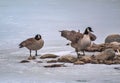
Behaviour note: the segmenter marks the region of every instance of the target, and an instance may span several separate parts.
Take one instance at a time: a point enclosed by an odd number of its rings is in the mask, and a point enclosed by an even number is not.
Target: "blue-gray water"
[[[93,28],[94,32],[94,33],[97,37],[97,39],[94,43],[103,43],[106,36],[110,34],[118,33],[119,35],[120,31],[120,1],[118,0],[0,0],[0,82],[3,83],[27,83],[25,82],[32,83],[71,83],[78,82],[83,83],[81,82],[92,83],[119,83],[120,73],[120,71],[114,70],[114,66],[120,66],[120,65],[107,66],[105,65],[91,65],[91,64],[80,66],[71,66],[67,68],[53,69],[45,69],[39,64],[33,63],[24,65],[19,63],[20,60],[24,59],[29,56],[29,52],[26,48],[21,49],[17,48],[19,43],[27,38],[32,37],[37,34],[40,33],[45,41],[45,46],[38,52],[41,53],[49,53],[66,54],[71,52],[75,50],[70,47],[66,47],[65,45],[68,41],[60,36],[59,30],[67,29],[70,30],[76,30],[77,32],[78,28],[81,32],[84,32],[84,29],[89,26]]]

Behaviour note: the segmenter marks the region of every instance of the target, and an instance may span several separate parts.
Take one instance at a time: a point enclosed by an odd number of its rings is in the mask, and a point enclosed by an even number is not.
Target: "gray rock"
[[[63,64],[52,64],[44,66],[45,68],[49,68],[60,67],[67,67]]]
[[[73,63],[78,59],[75,57],[70,55],[66,55],[64,56],[60,56],[62,57],[58,58],[58,62],[64,62]]]
[[[110,43],[106,43],[98,44],[94,44],[86,49],[86,51],[91,52],[96,52],[94,51],[98,52],[105,51],[103,50],[111,48],[115,50],[120,49],[120,43],[116,42],[112,42]]]
[[[78,60],[73,63],[76,65],[81,65],[86,64],[82,61]]]
[[[120,60],[114,60],[114,64],[120,64]]]
[[[57,60],[50,60],[48,61],[46,62],[48,63],[57,63]]]
[[[59,56],[52,54],[45,54],[40,57],[41,59],[50,58],[57,58]]]
[[[91,62],[91,64],[99,64],[98,60],[94,60],[94,58]]]
[[[115,56],[115,51],[112,49],[107,49],[94,57],[98,60],[113,60]]]
[[[29,55],[28,60],[33,60],[37,58],[34,56],[30,56]]]
[[[120,67],[114,67],[114,69],[119,70],[120,70]]]
[[[41,61],[35,61],[38,63],[44,63]]]
[[[90,56],[81,56],[81,58],[79,58],[79,60],[85,62],[86,63],[90,63],[92,59],[92,57]]]
[[[111,34],[113,35],[108,35],[105,39],[105,43],[118,42],[120,43],[120,35],[118,34]]]
[[[21,63],[28,63],[30,61],[26,60],[22,60],[22,61],[19,62]]]
[[[109,65],[115,64],[113,63],[115,62],[111,60],[108,60],[104,61],[104,64]]]

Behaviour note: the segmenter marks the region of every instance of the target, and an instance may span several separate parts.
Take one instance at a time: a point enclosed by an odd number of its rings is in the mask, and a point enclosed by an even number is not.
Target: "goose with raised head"
[[[19,44],[19,48],[25,47],[30,50],[30,55],[31,57],[31,52],[33,49],[36,53],[35,54],[37,57],[37,50],[41,49],[42,48],[44,44],[44,40],[42,38],[40,34],[37,34],[34,38],[30,38],[24,41]]]
[[[73,31],[63,30],[59,32],[61,32],[61,36],[65,38],[66,38],[66,39],[71,41],[70,45],[74,48],[75,48],[76,54],[77,52],[77,56],[79,59],[80,56],[79,51],[82,51],[83,53],[83,55],[85,55],[84,50],[85,52],[85,49],[91,45],[91,41],[95,41],[96,40],[96,36],[90,32],[94,32],[93,31],[91,27],[87,27],[84,32],[85,33],[80,33],[80,31],[77,32],[72,30]]]

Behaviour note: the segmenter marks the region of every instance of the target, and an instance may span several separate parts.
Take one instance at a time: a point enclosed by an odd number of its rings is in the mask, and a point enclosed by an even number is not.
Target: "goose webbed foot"
[[[78,53],[77,56],[78,60],[79,59],[81,55]]]
[[[85,52],[83,50],[83,56],[85,56]]]
[[[29,55],[28,60],[33,60],[37,58],[34,56],[30,56]]]
[[[78,51],[78,49],[75,50],[77,55],[77,59],[79,59],[81,55]]]
[[[82,56],[79,52],[77,55],[77,59],[81,58],[83,55]]]
[[[81,55],[84,56],[85,56],[85,54]]]
[[[66,46],[69,46],[70,44],[71,43],[67,43]]]
[[[36,49],[35,53],[36,51],[35,56],[39,56],[37,54],[37,50]]]

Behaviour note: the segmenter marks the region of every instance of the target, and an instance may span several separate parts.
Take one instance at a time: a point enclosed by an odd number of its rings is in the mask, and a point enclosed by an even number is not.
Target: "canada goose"
[[[34,38],[30,38],[24,41],[19,44],[19,48],[25,47],[29,49],[30,51],[30,58],[31,56],[31,50],[34,50],[36,53],[35,55],[37,56],[37,50],[41,49],[42,48],[44,44],[44,39],[43,41],[41,35],[37,34]]]
[[[66,39],[71,41],[70,45],[74,48],[75,48],[75,50],[77,54],[77,55],[79,59],[80,54],[77,52],[82,51],[83,53],[83,55],[85,55],[84,50],[91,45],[91,41],[95,41],[96,40],[96,36],[90,32],[93,32],[91,27],[87,27],[82,35],[82,33],[80,33],[80,31],[77,32],[73,30],[71,31],[65,30],[59,31],[61,32],[61,36],[65,38],[66,38]]]

